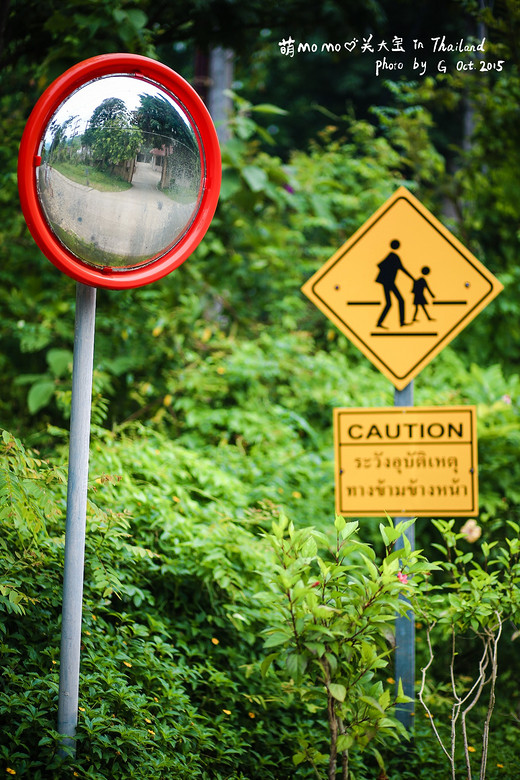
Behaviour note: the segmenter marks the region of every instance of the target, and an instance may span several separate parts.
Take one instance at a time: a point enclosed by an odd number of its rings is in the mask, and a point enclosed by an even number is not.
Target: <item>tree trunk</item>
[[[208,99],[208,108],[215,124],[219,140],[222,144],[230,138],[228,122],[232,106],[230,98],[226,95],[226,91],[231,89],[233,78],[233,50],[217,47],[210,52],[210,87]]]
[[[233,50],[217,47],[208,52],[198,49],[195,56],[195,74],[193,85],[207,106],[212,118],[216,125],[217,134],[221,144],[230,138],[228,121],[231,110],[231,99],[224,93],[231,88],[233,77]]]
[[[328,780],[335,780],[336,776],[337,760],[337,751],[338,723],[335,708],[335,701],[329,691],[328,696],[328,715],[330,735],[330,748],[329,763]]]

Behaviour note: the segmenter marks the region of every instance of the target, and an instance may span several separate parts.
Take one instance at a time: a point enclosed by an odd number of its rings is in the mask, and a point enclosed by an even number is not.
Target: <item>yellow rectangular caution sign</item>
[[[450,407],[409,407],[334,409],[334,422],[336,513],[348,516],[418,516],[439,517],[478,516],[478,494],[476,408],[472,406],[454,406]]]

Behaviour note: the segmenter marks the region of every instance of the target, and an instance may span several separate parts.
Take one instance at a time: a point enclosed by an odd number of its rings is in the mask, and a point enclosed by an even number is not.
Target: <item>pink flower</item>
[[[407,584],[408,582],[408,576],[402,572],[398,572],[397,577],[400,582],[404,584]]]
[[[504,394],[501,398],[502,401],[507,404],[511,404],[512,402],[511,396],[507,394]]]
[[[482,529],[477,523],[475,519],[470,519],[461,527],[460,531],[464,536],[468,542],[473,543],[479,539],[482,533]]]

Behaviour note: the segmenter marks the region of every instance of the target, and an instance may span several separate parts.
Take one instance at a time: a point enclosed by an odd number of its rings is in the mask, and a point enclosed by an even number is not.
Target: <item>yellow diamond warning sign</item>
[[[502,285],[406,188],[402,187],[301,287],[304,293],[365,355],[380,370],[401,390],[503,289]]]
[[[451,407],[413,407],[334,409],[334,426],[336,505],[337,513],[349,516],[419,516],[440,517],[470,516],[478,514],[478,494],[476,412],[475,406],[455,406]]]

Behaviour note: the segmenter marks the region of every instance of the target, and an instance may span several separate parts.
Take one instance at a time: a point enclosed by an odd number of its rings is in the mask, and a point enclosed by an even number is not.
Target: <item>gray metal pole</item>
[[[396,683],[401,679],[404,694],[412,699],[412,701],[398,706],[396,716],[408,731],[413,731],[415,703],[414,699],[415,695],[414,689],[415,675],[415,623],[413,611],[409,610],[406,615],[396,618],[395,635],[396,642],[395,655],[395,673]],[[394,407],[413,406],[413,381],[401,391],[395,390],[394,399]],[[405,533],[413,551],[415,548],[415,528],[412,524]],[[395,517],[394,525],[410,518],[400,517]],[[396,549],[403,549],[403,541],[401,537],[396,544]]]
[[[66,527],[62,619],[58,721],[58,731],[62,736],[62,753],[75,752],[75,735],[78,712],[80,654],[84,567],[87,491],[89,451],[96,299],[96,289],[78,282],[76,294],[76,311],[72,387]]]

